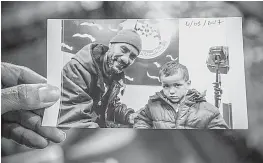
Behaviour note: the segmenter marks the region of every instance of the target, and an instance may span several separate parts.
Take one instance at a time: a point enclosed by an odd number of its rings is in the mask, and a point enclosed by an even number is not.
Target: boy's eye
[[[182,85],[178,84],[174,84],[175,87],[180,87]]]
[[[170,86],[166,85],[163,85],[163,88],[168,88]]]

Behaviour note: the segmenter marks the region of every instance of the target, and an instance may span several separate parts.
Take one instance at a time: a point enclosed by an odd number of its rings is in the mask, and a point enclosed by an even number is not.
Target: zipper
[[[101,97],[98,103],[99,106],[101,106]]]
[[[175,109],[169,101],[167,101],[169,100],[162,96],[158,96],[165,102],[166,102],[167,105],[168,103],[169,108],[174,112],[172,112],[174,116],[175,122],[175,128],[177,128],[177,121],[179,114],[179,103]]]
[[[114,106],[116,105],[115,100],[116,99],[112,98],[114,96],[115,97],[117,96],[116,92],[119,87],[119,85],[114,82],[112,82],[112,85],[110,85],[107,91],[105,95],[109,92],[108,91],[110,91],[110,94],[107,100],[108,100],[107,103],[108,103],[106,107],[105,114],[105,120],[107,120],[108,110],[109,109],[108,106],[112,101]],[[114,116],[114,123],[115,121],[115,113],[113,110]],[[114,88],[111,88],[112,87]]]
[[[108,90],[109,89],[105,87],[107,87],[105,83],[104,84],[104,93],[100,93],[100,98],[98,104],[100,107],[102,103],[102,99],[105,94],[106,96],[106,94]]]
[[[176,127],[174,128],[178,128],[178,126],[177,121],[179,117],[181,112],[180,111],[179,107],[183,106],[182,105],[182,103],[181,102],[177,104],[177,106],[175,109],[170,102],[169,102],[167,98],[166,98],[161,95],[159,95],[160,98],[167,103],[171,110],[172,109],[174,112],[175,110],[175,113],[173,112],[175,120],[175,125]]]

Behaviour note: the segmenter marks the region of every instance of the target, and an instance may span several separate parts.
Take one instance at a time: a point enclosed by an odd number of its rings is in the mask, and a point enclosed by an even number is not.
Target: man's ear
[[[109,43],[109,49],[110,49],[114,47],[114,43]]]

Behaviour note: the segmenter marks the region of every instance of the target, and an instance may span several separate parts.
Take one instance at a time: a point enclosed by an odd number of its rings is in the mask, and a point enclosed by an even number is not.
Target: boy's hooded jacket
[[[90,127],[97,123],[101,127],[111,127],[110,124],[124,124],[128,124],[128,115],[134,112],[132,109],[128,109],[125,105],[120,103],[120,100],[117,95],[119,94],[120,90],[123,86],[124,73],[116,75],[109,79],[103,75],[103,64],[108,47],[101,44],[89,44],[81,49],[64,67],[62,73],[62,82],[61,105],[58,120],[58,126],[63,127]],[[108,90],[105,90],[107,86]]]
[[[197,91],[193,89],[189,90],[182,103],[178,104],[178,108],[174,108],[169,101],[165,97],[162,91],[156,93],[156,95],[150,97],[147,105],[139,111],[139,115],[135,119],[134,128],[144,128],[167,129],[228,129],[228,127],[220,113],[218,108],[207,102],[204,97],[206,95],[201,94]]]

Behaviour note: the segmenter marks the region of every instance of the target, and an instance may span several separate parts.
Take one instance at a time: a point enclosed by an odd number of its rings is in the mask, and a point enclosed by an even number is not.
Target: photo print
[[[45,110],[42,126],[50,126],[88,128],[125,128],[148,129],[247,129],[247,115],[244,61],[241,27],[242,18],[189,18],[185,19],[69,19],[71,20],[53,19],[48,20],[47,37],[47,61],[48,68],[47,72],[48,83],[55,85],[61,89],[61,98],[55,105]],[[239,97],[235,96],[239,91]]]

